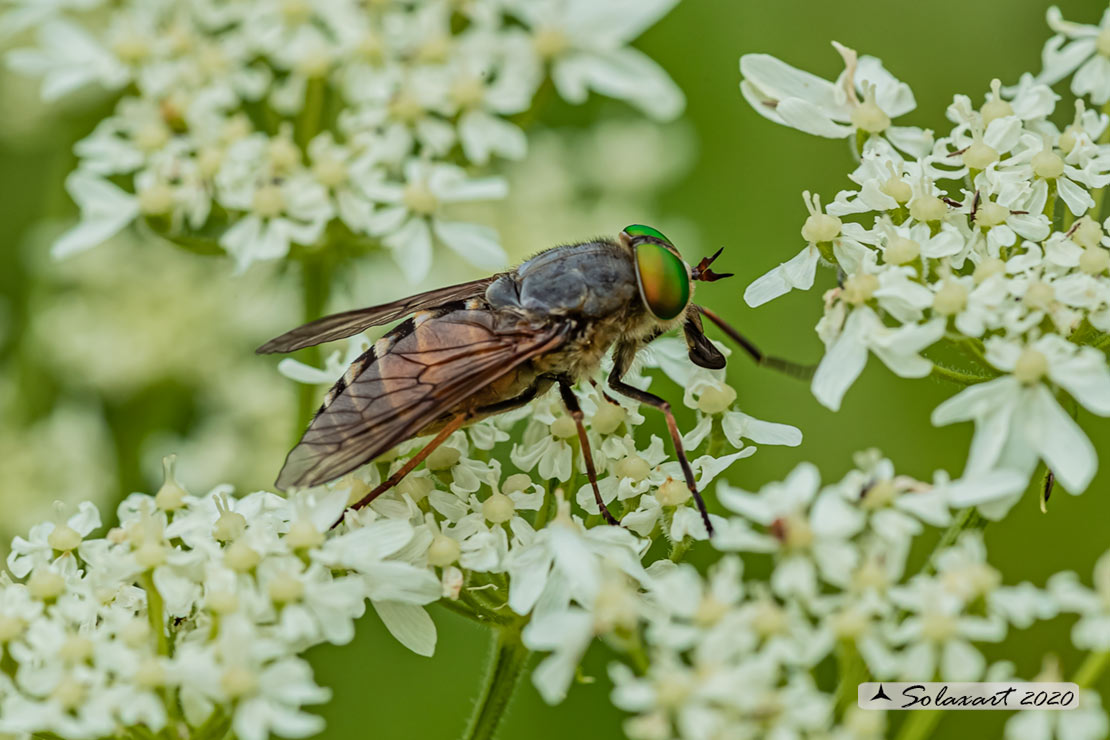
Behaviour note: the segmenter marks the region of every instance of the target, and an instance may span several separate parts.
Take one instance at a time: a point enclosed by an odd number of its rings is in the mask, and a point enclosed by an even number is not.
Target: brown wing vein
[[[383,325],[419,311],[438,307],[447,303],[482,297],[486,288],[498,275],[433,290],[381,305],[347,311],[324,317],[291,330],[267,342],[255,351],[260,354],[283,353],[292,352],[306,347],[355,335],[370,327]]]
[[[561,345],[569,327],[561,322],[532,325],[517,316],[486,311],[460,309],[425,321],[395,343],[348,384],[313,421],[299,444],[290,452],[277,483],[279,488],[311,486],[331,480],[373,459],[462,404],[466,398],[533,357]]]

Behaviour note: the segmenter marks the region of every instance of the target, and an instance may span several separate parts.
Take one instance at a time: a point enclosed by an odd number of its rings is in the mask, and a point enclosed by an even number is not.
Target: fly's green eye
[[[665,246],[650,242],[644,242],[636,246],[637,276],[642,299],[653,315],[662,320],[670,320],[681,314],[688,304],[690,297],[689,275],[686,266],[681,259]]]
[[[659,231],[649,226],[644,225],[634,224],[625,228],[624,232],[630,236],[645,236],[654,238],[671,245],[671,241]]]

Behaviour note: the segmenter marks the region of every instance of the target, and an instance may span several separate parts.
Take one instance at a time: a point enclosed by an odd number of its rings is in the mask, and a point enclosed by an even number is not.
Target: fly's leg
[[[618,392],[634,400],[657,408],[665,415],[666,421],[679,463],[682,469],[686,484],[694,499],[708,534],[712,538],[713,530],[704,501],[698,490],[691,467],[685,453],[676,421],[672,412],[670,403],[659,397],[623,382],[620,378],[623,374],[623,363],[617,361],[608,379],[609,385]]]
[[[773,356],[766,355],[753,343],[715,313],[708,309],[697,305],[697,310],[719,327],[723,331],[747,353],[751,356],[757,365],[765,366],[791,376],[804,380],[812,379],[816,368],[814,366],[804,365]]]
[[[561,378],[558,383],[562,399],[576,425],[580,446],[585,462],[589,481],[593,491],[594,497],[600,511],[607,522],[612,525],[619,525],[619,522],[608,509],[601,496],[597,481],[597,476],[587,435],[583,422],[583,413],[571,386]]]
[[[601,396],[609,403],[616,406],[620,406],[619,402],[617,401],[604,390],[600,388],[598,382],[594,378],[590,378],[590,382],[593,387],[598,390]]]
[[[461,427],[468,418],[466,414],[460,414],[455,417],[423,448],[415,455],[405,463],[403,467],[378,486],[348,508],[356,510],[363,508],[384,492],[395,486],[407,475],[421,463],[455,431]],[[333,526],[338,525],[338,520]]]
[[[367,505],[383,493],[396,485],[425,459],[455,431],[460,428],[471,415],[495,414],[510,410],[526,404],[535,398],[539,389],[539,383],[533,385],[515,397],[474,410],[471,414],[460,414],[448,421],[435,437],[399,470],[349,508],[357,510]],[[339,524],[341,519],[331,526]]]

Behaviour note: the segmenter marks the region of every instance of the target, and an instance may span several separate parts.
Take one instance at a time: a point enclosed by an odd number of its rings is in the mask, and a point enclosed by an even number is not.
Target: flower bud
[[[1085,249],[1079,260],[1079,268],[1085,273],[1091,275],[1097,275],[1105,272],[1110,266],[1110,251],[1100,246],[1090,246]]]
[[[212,589],[207,592],[205,598],[205,603],[208,609],[214,613],[220,615],[224,615],[236,612],[239,608],[239,599],[237,595],[234,591],[221,589]]]
[[[1047,373],[1048,365],[1046,356],[1041,352],[1031,347],[1025,347],[1015,364],[1013,374],[1016,379],[1025,384],[1032,384],[1037,382]]]
[[[49,601],[55,599],[65,591],[65,579],[59,574],[51,570],[43,569],[33,571],[27,582],[28,591],[33,598],[44,601]]]
[[[1041,281],[1031,282],[1027,288],[1022,300],[1025,305],[1031,309],[1045,311],[1049,310],[1055,300],[1055,292],[1052,286]]]
[[[850,116],[851,124],[857,128],[870,133],[880,133],[891,126],[891,118],[872,100],[866,100],[852,109]]]
[[[983,170],[999,159],[999,155],[996,150],[981,140],[976,139],[965,151],[962,156],[962,160],[965,165],[971,169],[976,170]]]
[[[428,564],[435,567],[445,567],[451,565],[456,562],[461,552],[461,548],[457,540],[444,534],[437,534],[430,545],[427,554]]]
[[[188,494],[176,480],[175,469],[176,455],[163,456],[163,483],[155,497],[155,504],[161,511],[174,511],[182,507]]]
[[[1001,85],[1000,80],[994,79],[991,84],[992,98],[981,107],[980,112],[984,126],[988,126],[993,120],[1015,114],[1012,105],[1001,97]]]
[[[77,664],[87,662],[93,655],[94,646],[91,640],[85,637],[78,635],[69,635],[58,649],[58,656],[64,661],[71,664]]]
[[[168,213],[174,205],[174,191],[170,186],[162,182],[158,181],[140,190],[138,194],[138,201],[139,209],[144,215],[157,216]]]
[[[1033,156],[1031,163],[1036,176],[1046,179],[1055,179],[1061,176],[1065,169],[1065,164],[1063,159],[1058,155],[1049,149],[1044,149]]]
[[[0,615],[0,646],[21,636],[26,627],[24,620],[18,617],[6,615]]]
[[[518,473],[507,477],[501,487],[502,493],[509,494],[526,490],[532,486],[532,479],[526,474],[522,473]]]
[[[684,504],[693,496],[684,481],[679,481],[669,477],[656,491],[655,495],[660,504],[664,506],[679,506]]]
[[[167,555],[166,550],[160,543],[152,541],[146,541],[134,551],[136,562],[145,570],[150,570],[159,566],[165,563]]]
[[[635,454],[633,454],[620,459],[614,466],[614,472],[618,477],[625,478],[638,482],[646,478],[650,472],[650,467],[646,460]]]
[[[153,658],[147,658],[138,667],[135,671],[133,678],[134,682],[140,687],[147,689],[156,689],[162,687],[166,681],[166,673],[164,668],[160,662]]]
[[[902,205],[910,201],[913,195],[911,186],[899,177],[893,175],[880,186],[880,191],[892,198],[900,205]]]
[[[937,313],[944,315],[951,315],[958,314],[966,307],[968,295],[968,289],[962,284],[953,280],[946,280],[936,292],[934,297],[933,308]]]
[[[571,417],[567,416],[559,416],[550,426],[550,431],[553,437],[560,439],[564,439],[576,436],[577,432],[577,425]]]
[[[237,540],[229,545],[224,552],[224,562],[226,566],[237,572],[244,573],[252,571],[261,561],[261,555],[242,540]]]
[[[856,305],[864,303],[872,298],[874,293],[880,286],[878,277],[870,273],[857,273],[851,275],[845,280],[842,295],[845,301]]]
[[[988,229],[1003,224],[1010,215],[1009,209],[997,203],[989,201],[983,201],[979,206],[976,212],[975,221],[976,225]]]
[[[457,448],[441,445],[434,450],[426,459],[425,464],[427,469],[431,471],[437,471],[449,469],[459,462],[461,458],[461,453]]]
[[[435,484],[431,478],[424,476],[414,476],[410,475],[405,478],[398,484],[397,489],[399,493],[406,494],[412,499],[414,503],[418,503],[426,498],[435,489]]]
[[[1005,264],[1001,259],[994,257],[987,257],[976,266],[973,275],[973,280],[976,284],[980,284],[992,276],[1005,273]]]
[[[326,538],[310,520],[299,518],[291,524],[285,536],[286,543],[295,550],[307,550],[320,546]]]
[[[1071,233],[1071,239],[1076,243],[1084,247],[1091,247],[1099,245],[1103,237],[1103,231],[1101,225],[1095,220],[1087,216],[1083,216],[1076,224]]]
[[[940,198],[930,195],[925,195],[913,199],[910,203],[910,216],[915,220],[921,222],[936,222],[942,220],[947,213],[947,206]]]
[[[813,213],[808,217],[801,231],[803,238],[807,241],[813,243],[830,242],[840,234],[842,223],[839,218],[825,213]]]
[[[304,583],[293,574],[286,571],[281,571],[271,580],[267,584],[267,592],[271,600],[277,604],[285,604],[300,600],[304,593]]]
[[[627,416],[627,412],[623,406],[605,401],[599,404],[599,406],[591,421],[591,428],[596,432],[602,434],[610,434],[616,431],[625,420]]]
[[[86,687],[73,677],[64,674],[50,693],[50,698],[58,704],[63,710],[68,712],[79,707],[84,700],[87,692]]]
[[[712,415],[722,413],[730,408],[737,396],[736,390],[723,383],[705,388],[700,394],[697,400],[697,408],[704,413]]]
[[[69,552],[76,549],[82,543],[82,538],[80,534],[65,523],[61,523],[56,526],[47,537],[47,543],[54,550],[60,552]]]
[[[897,235],[894,235],[887,243],[883,256],[886,263],[894,265],[901,265],[909,263],[916,259],[920,256],[920,244],[915,240]]]
[[[235,699],[254,692],[257,687],[257,680],[251,671],[241,666],[231,666],[224,671],[220,679],[220,685],[226,695],[230,698]]]
[[[515,515],[515,504],[510,497],[500,493],[494,493],[482,503],[481,507],[483,516],[491,523],[498,524],[508,521]]]

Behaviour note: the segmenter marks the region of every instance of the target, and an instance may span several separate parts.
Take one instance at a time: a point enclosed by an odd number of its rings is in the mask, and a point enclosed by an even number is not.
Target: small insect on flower
[[[613,368],[608,380],[611,389],[663,412],[684,476],[708,530],[713,532],[668,401],[622,381],[639,350],[672,328],[683,327],[691,361],[705,368],[722,369],[726,359],[703,334],[702,315],[714,322],[759,363],[806,379],[813,369],[766,355],[709,309],[693,304],[694,283],[729,277],[709,269],[720,251],[691,268],[663,233],[641,224],[624,228],[616,240],[603,239],[547,249],[512,270],[475,281],[433,290],[383,305],[331,315],[287,332],[257,349],[259,353],[287,352],[353,335],[368,328],[409,317],[353,362],[332,388],[299,444],[289,453],[276,484],[281,489],[312,486],[335,479],[413,437],[435,434],[435,438],[393,475],[353,505],[357,509],[398,483],[456,430],[476,420],[520,407],[556,385],[574,423],[595,498],[608,523],[618,523],[602,502],[582,412],[572,387],[579,381],[594,378],[606,353],[613,349]]]

